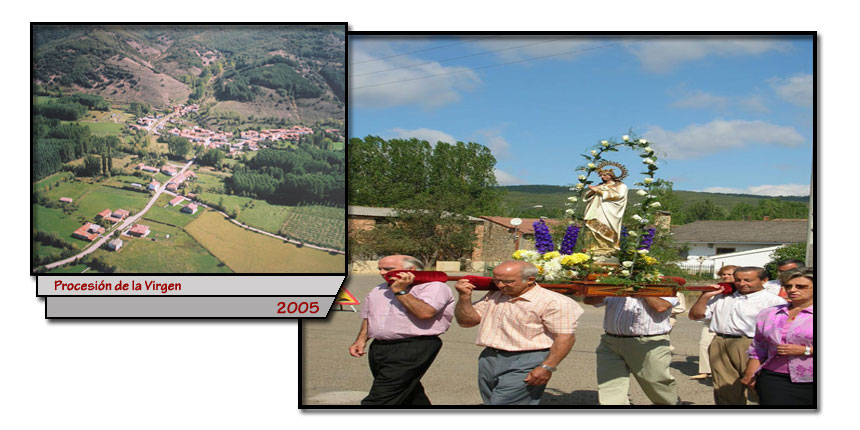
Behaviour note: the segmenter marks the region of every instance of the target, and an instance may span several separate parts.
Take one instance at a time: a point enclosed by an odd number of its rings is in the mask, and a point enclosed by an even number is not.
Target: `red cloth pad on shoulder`
[[[398,274],[403,273],[412,273],[415,277],[413,285],[431,282],[448,282],[448,276],[445,272],[435,271],[425,271],[403,270],[394,270],[387,273],[383,276],[386,281],[389,285],[399,278]]]

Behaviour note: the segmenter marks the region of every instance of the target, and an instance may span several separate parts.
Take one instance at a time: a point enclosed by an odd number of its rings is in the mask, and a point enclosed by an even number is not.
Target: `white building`
[[[689,248],[684,256],[688,260],[679,265],[689,270],[715,272],[725,265],[752,266],[762,266],[771,260],[771,253],[782,245],[805,242],[808,227],[806,219],[778,219],[770,220],[766,218],[761,221],[698,221],[688,224],[672,227],[671,232],[674,241]]]

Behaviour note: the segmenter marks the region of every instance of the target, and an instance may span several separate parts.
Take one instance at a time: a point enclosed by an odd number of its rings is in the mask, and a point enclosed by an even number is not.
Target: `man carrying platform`
[[[537,405],[555,368],[566,356],[575,342],[574,334],[578,319],[583,313],[582,308],[572,299],[540,287],[535,280],[539,270],[533,265],[523,261],[508,261],[496,266],[493,272],[493,280],[500,290],[489,293],[475,303],[471,302],[471,295],[476,286],[462,278],[454,287],[460,293],[454,314],[462,327],[481,325],[476,343],[485,347],[479,358],[478,381],[481,397],[486,405]]]
[[[632,374],[646,395],[654,404],[665,405],[674,405],[679,403],[675,378],[670,373],[670,365],[672,356],[669,333],[672,328],[670,321],[673,307],[679,304],[678,297],[586,297],[584,303],[596,306],[606,306],[603,327],[605,331],[596,350],[597,358],[598,397],[600,405],[628,405],[629,378]]]
[[[362,323],[357,339],[349,348],[350,355],[357,357],[364,355],[367,340],[373,338],[368,355],[369,365],[374,381],[369,393],[361,402],[362,405],[431,405],[420,380],[429,368],[443,345],[439,336],[447,331],[453,318],[454,299],[449,287],[443,282],[431,282],[414,285],[415,275],[409,272],[397,274],[398,278],[389,285],[383,282],[368,293],[361,311]],[[395,270],[422,270],[424,265],[418,260],[407,255],[392,255],[380,259],[378,263],[379,274],[384,277],[389,272]]]
[[[761,310],[773,306],[785,304],[785,300],[765,290],[764,285],[768,279],[767,273],[763,268],[750,266],[737,268],[734,273],[736,292],[727,296],[720,290],[704,293],[690,309],[689,316],[691,320],[710,318],[710,330],[714,332],[715,336],[709,347],[709,357],[713,375],[714,397],[715,405],[746,405],[748,396],[752,401],[758,400],[754,392],[746,393],[746,387],[740,382],[744,375],[748,359],[747,351],[755,334],[756,317]]]

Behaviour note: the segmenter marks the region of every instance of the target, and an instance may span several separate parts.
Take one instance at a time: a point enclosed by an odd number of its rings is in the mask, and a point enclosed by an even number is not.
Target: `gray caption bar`
[[[304,297],[58,297],[46,297],[46,318],[261,318],[325,318],[335,297],[308,296]]]
[[[333,274],[324,276],[157,276],[136,275],[120,276],[37,276],[37,296],[111,296],[130,295],[167,297],[172,296],[195,295],[217,296],[222,295],[258,296],[267,295],[336,295],[346,276]]]

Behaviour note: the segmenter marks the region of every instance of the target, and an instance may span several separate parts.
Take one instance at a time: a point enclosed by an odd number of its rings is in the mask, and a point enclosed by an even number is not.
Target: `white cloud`
[[[776,125],[762,121],[728,120],[715,120],[703,125],[693,124],[679,131],[670,131],[654,125],[646,131],[643,136],[654,143],[654,148],[662,155],[670,159],[688,159],[726,150],[738,149],[755,144],[773,144],[789,146],[795,146],[804,143],[805,139],[792,127]]]
[[[454,144],[458,141],[454,137],[444,132],[437,130],[422,128],[411,130],[396,128],[391,130],[395,134],[390,136],[390,138],[403,139],[409,139],[414,138],[426,141],[433,145],[440,141]]]
[[[799,106],[811,106],[813,102],[813,82],[811,73],[804,75],[799,75],[788,78],[774,78],[769,81],[770,85],[778,96],[784,100]]]
[[[746,188],[711,187],[700,191],[706,192],[742,194],[748,194],[768,196],[804,196],[809,195],[810,189],[808,184],[785,184],[781,185],[766,185],[750,186]]]
[[[493,56],[504,61],[515,61],[536,58],[548,57],[546,59],[569,60],[586,52],[588,48],[595,46],[598,41],[574,37],[533,36],[529,37],[521,36],[495,38],[474,43],[475,47],[481,52],[491,52],[486,56]]]
[[[760,113],[766,113],[771,110],[765,105],[765,101],[763,97],[759,95],[753,95],[748,97],[739,99],[738,103],[741,108],[749,112]]]
[[[773,40],[749,38],[673,38],[662,39],[631,44],[626,47],[632,54],[638,58],[646,71],[658,73],[665,73],[670,71],[681,63],[698,60],[714,55],[726,57],[730,56],[751,55],[756,55],[771,51],[784,51],[790,48],[789,43]]]
[[[501,159],[505,159],[510,157],[509,149],[510,145],[505,138],[501,135],[501,131],[497,129],[487,129],[483,130],[478,130],[469,141],[474,141],[485,146],[490,149],[492,153],[497,160]]]
[[[523,180],[499,169],[495,169],[494,171],[496,179],[499,185],[519,185],[524,183]]]
[[[382,108],[407,105],[418,105],[426,109],[434,108],[459,101],[463,92],[471,90],[481,83],[476,73],[469,68],[456,66],[448,67],[435,62],[430,62],[407,55],[369,61],[397,54],[390,42],[374,41],[362,41],[351,44],[350,58],[353,64],[350,69],[350,105],[359,107]]]
[[[699,90],[689,92],[685,93],[682,97],[671,104],[672,107],[679,108],[708,109],[724,109],[728,104],[729,100],[727,97],[715,95],[710,93]]]

